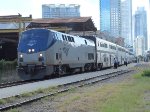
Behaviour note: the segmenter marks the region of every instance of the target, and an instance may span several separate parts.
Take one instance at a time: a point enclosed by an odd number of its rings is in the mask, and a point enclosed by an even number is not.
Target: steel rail
[[[0,84],[0,89],[4,88],[9,87],[20,85],[27,84],[27,83],[31,83],[41,81],[45,80],[44,79],[42,80],[23,80],[11,82],[3,83]]]

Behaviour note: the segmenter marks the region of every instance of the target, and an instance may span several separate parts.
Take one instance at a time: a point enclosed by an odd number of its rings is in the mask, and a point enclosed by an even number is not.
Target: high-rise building
[[[110,32],[110,34],[116,37],[122,36],[121,35],[121,0],[100,0],[100,30],[102,31],[106,31]]]
[[[135,26],[134,30],[134,34],[135,38],[138,36],[142,36],[144,39],[144,44],[143,42],[144,46],[144,50],[147,50],[148,48],[148,43],[147,28],[147,14],[144,8],[145,7],[138,7],[136,12],[135,13],[135,22],[134,26],[135,24],[134,28]]]
[[[141,36],[137,36],[137,38],[135,38],[135,52],[136,56],[144,56],[144,43],[143,45],[144,41],[144,38]]]
[[[52,4],[43,4],[42,7],[42,18],[65,18],[76,17],[80,17],[80,5],[72,4],[68,5],[62,4],[58,5]]]
[[[121,26],[121,37],[123,37],[125,42],[125,46],[129,48],[133,46],[132,30],[132,0],[125,0],[121,2],[121,23],[122,21]]]
[[[100,29],[101,31],[105,31],[110,32],[110,24],[111,26],[110,19],[110,0],[100,0]]]

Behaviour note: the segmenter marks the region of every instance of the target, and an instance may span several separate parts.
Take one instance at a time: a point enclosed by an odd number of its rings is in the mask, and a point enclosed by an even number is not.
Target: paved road
[[[15,96],[23,93],[30,92],[37,90],[41,88],[47,88],[53,86],[55,86],[68,83],[76,81],[87,78],[88,76],[88,78],[92,76],[96,76],[108,73],[112,73],[110,72],[115,71],[124,70],[134,66],[138,64],[133,63],[131,64],[130,64],[126,67],[127,66],[122,66],[117,69],[113,69],[113,68],[105,70],[99,71],[88,73],[79,74],[70,76],[64,77],[53,79],[48,80],[44,81],[37,82],[29,84],[20,85],[12,87],[11,87],[0,89],[0,99],[9,97],[11,96]]]

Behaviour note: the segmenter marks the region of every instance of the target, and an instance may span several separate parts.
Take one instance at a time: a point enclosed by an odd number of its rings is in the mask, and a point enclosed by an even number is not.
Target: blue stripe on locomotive
[[[39,51],[44,51],[50,47],[56,42],[58,38],[57,39],[55,33],[56,35],[56,33],[46,29],[33,29],[25,31],[21,34],[21,36],[18,46],[18,52],[26,53],[30,53],[29,52],[28,50],[30,49],[34,49],[34,53],[41,52]]]

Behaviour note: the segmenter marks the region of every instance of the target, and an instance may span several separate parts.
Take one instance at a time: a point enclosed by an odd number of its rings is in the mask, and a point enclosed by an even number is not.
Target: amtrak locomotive
[[[20,77],[25,80],[30,79],[40,79],[49,76],[54,75],[58,76],[69,73],[80,72],[88,71],[99,70],[105,67],[109,67],[113,66],[113,60],[115,57],[118,61],[118,65],[122,65],[125,60],[128,60],[128,62],[132,61],[133,57],[133,54],[132,54],[126,49],[120,46],[102,39],[93,36],[91,40],[89,37],[84,37],[74,36],[67,34],[51,30],[45,29],[31,29],[23,32],[22,33],[19,41],[18,48],[18,66],[17,70]]]

